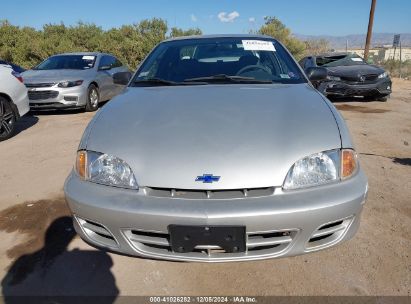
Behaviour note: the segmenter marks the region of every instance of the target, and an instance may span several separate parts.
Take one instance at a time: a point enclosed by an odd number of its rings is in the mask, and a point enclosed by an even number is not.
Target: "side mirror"
[[[306,74],[310,81],[319,81],[324,80],[327,78],[328,72],[326,68],[320,67],[310,67],[306,69]]]
[[[113,80],[114,84],[123,85],[127,85],[131,78],[132,74],[129,72],[119,72],[114,74],[113,75]]]
[[[112,69],[111,68],[111,66],[109,65],[103,65],[105,66],[100,66],[98,70],[104,71]]]

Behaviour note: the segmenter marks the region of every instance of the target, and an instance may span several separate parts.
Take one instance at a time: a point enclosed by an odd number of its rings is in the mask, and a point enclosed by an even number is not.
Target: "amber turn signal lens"
[[[349,177],[356,171],[357,167],[357,159],[355,152],[352,150],[342,150],[342,168],[341,173],[342,171],[341,177],[344,179]]]
[[[76,170],[79,175],[82,179],[85,179],[86,175],[87,154],[86,152],[87,151],[78,151],[77,155],[76,166]]]

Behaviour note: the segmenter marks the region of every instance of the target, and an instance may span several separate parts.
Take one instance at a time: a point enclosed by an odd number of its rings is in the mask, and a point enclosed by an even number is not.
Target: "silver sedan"
[[[356,153],[345,122],[333,105],[310,84],[309,79],[318,80],[326,77],[326,70],[314,67],[305,74],[282,44],[267,36],[243,35],[239,36],[205,36],[173,39],[160,43],[140,66],[131,80],[123,73],[114,74],[114,82],[128,84],[127,89],[97,114],[86,129],[78,148],[76,166],[65,182],[65,195],[73,216],[76,230],[85,241],[94,246],[129,255],[173,260],[215,262],[251,260],[298,255],[334,246],[353,237],[359,226],[361,213],[368,189],[367,179],[358,162]]]
[[[113,74],[120,72],[128,72],[128,68],[121,63],[117,58],[109,54],[97,53],[87,53],[67,53],[53,56],[47,59],[34,68],[23,73],[24,80],[25,84],[28,89],[30,108],[34,110],[41,109],[54,109],[83,108],[88,111],[96,111],[100,101],[105,101],[111,99],[123,90],[124,86],[113,83]]]

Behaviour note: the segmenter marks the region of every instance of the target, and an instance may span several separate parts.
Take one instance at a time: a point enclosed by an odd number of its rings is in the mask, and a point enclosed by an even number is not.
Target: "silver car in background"
[[[78,148],[76,166],[65,182],[65,197],[73,214],[75,229],[85,241],[95,246],[130,255],[185,261],[219,262],[262,259],[298,255],[330,247],[349,239],[357,232],[368,189],[367,179],[359,164],[346,124],[336,108],[310,84],[309,80],[323,79],[327,76],[324,68],[314,67],[305,74],[282,44],[267,36],[247,35],[233,36],[181,37],[163,42],[151,52],[130,81],[124,72],[113,76],[116,83],[128,83],[127,89],[101,110],[88,125]]]
[[[128,68],[121,63],[117,58],[109,54],[99,53],[84,52],[82,53],[68,53],[52,56],[47,59],[34,68],[23,73],[24,81],[28,91],[30,106],[31,110],[42,109],[54,109],[83,108],[88,111],[96,111],[100,102],[109,100],[118,94],[124,89],[123,85],[114,84],[112,76],[118,72],[129,72]]]

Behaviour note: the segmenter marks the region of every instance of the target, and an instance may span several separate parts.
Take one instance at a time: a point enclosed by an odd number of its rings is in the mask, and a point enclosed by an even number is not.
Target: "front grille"
[[[177,253],[172,251],[170,243],[170,237],[168,233],[137,230],[123,230],[124,235],[135,250],[142,253],[166,256],[177,256],[198,259],[222,258],[239,257],[254,257],[263,255],[272,256],[282,254],[290,246],[298,231],[295,229],[288,230],[264,232],[247,232],[246,248],[246,252],[234,253],[228,253],[218,246],[206,245],[196,246],[192,252],[186,253]]]
[[[256,188],[242,189],[216,190],[199,190],[177,189],[168,188],[146,187],[145,190],[146,195],[157,197],[177,198],[186,199],[227,199],[257,197],[261,197],[273,195],[275,188],[273,187]]]
[[[365,81],[374,81],[378,79],[378,74],[369,74],[367,75],[362,75],[365,77]]]
[[[77,221],[87,236],[92,240],[104,246],[109,247],[118,247],[117,243],[114,237],[110,232],[110,231],[100,224],[87,220],[82,219],[78,217],[76,217]]]
[[[28,88],[38,88],[51,87],[55,85],[57,83],[52,82],[50,83],[25,83],[25,86]]]
[[[378,79],[378,74],[364,74],[366,75],[361,75],[353,77],[341,77],[341,80],[345,81],[351,84],[362,84],[375,83]],[[364,77],[364,79],[362,82],[361,77]]]
[[[352,89],[346,89],[339,87],[331,87],[333,88],[328,88],[326,89],[326,93],[331,94],[343,95],[348,96],[371,96],[375,95],[379,93],[378,89],[371,89],[367,88],[363,89],[364,88]]]
[[[350,218],[340,219],[340,220],[328,223],[321,226],[316,230],[314,232],[311,236],[308,242],[307,249],[310,250],[318,249],[339,241],[344,235],[353,220],[353,217],[348,217]]]
[[[28,91],[28,96],[30,100],[43,100],[47,99],[56,98],[59,94],[59,92],[57,91],[51,91],[46,90],[48,91]]]

